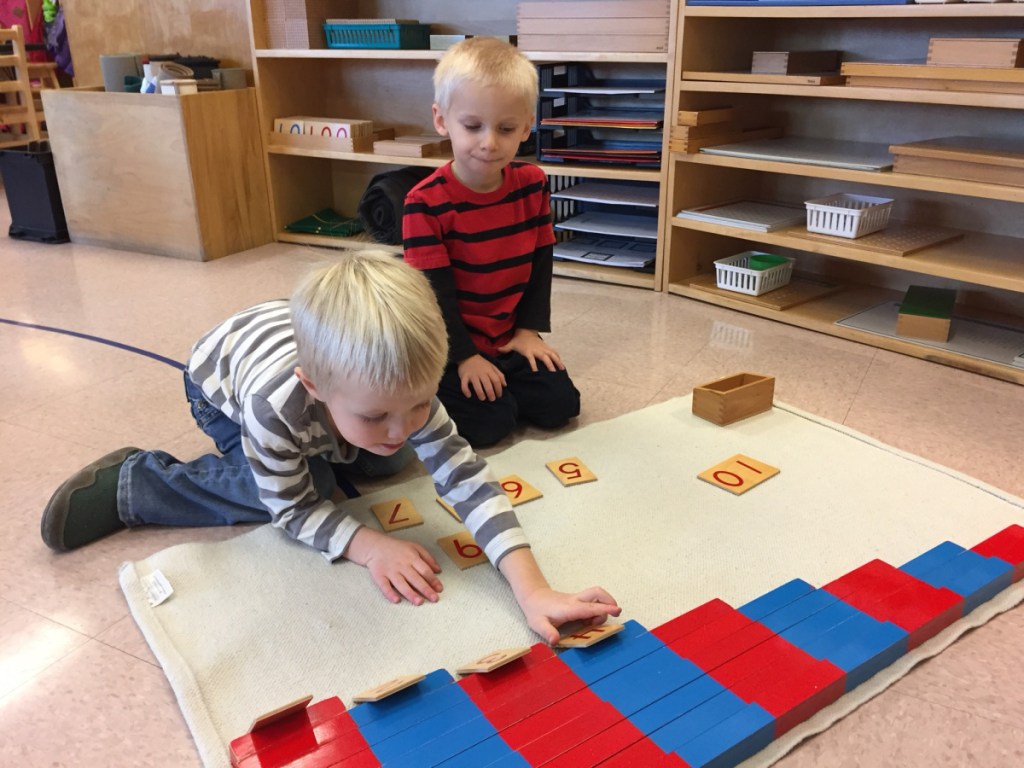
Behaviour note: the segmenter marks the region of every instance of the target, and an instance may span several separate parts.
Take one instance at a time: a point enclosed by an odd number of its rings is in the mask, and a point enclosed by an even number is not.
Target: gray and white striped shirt
[[[359,450],[331,431],[326,407],[307,392],[293,372],[297,361],[288,301],[278,299],[244,310],[215,327],[195,344],[188,365],[189,374],[209,401],[241,427],[241,444],[259,488],[260,499],[270,512],[272,523],[292,537],[320,550],[332,561],[342,555],[361,524],[315,491],[306,458],[322,454],[333,463],[351,463]],[[433,478],[437,492],[456,512],[495,567],[506,553],[529,545],[508,500],[486,462],[460,437],[442,404],[434,397],[426,425],[409,437],[409,442]]]

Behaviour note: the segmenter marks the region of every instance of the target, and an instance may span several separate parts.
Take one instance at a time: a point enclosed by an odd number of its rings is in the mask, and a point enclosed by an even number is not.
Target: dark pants
[[[580,394],[565,371],[550,372],[541,364],[537,373],[531,370],[527,358],[515,352],[496,357],[484,356],[502,371],[506,379],[506,386],[501,396],[494,401],[481,400],[473,393],[468,399],[462,392],[457,365],[448,365],[440,382],[438,396],[457,426],[459,432],[473,447],[485,447],[495,444],[509,434],[519,423],[526,423],[543,428],[552,429],[560,427],[580,413]]]

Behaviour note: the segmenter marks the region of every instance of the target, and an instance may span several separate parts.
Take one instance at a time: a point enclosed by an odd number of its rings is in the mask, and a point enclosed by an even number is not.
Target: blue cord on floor
[[[13,320],[0,318],[0,322],[14,326],[62,334],[100,343],[147,357],[166,364],[178,370],[184,370],[184,364],[161,355],[129,345],[100,337],[75,331]],[[348,498],[358,498],[361,494],[350,481],[342,477],[336,477],[339,486]]]

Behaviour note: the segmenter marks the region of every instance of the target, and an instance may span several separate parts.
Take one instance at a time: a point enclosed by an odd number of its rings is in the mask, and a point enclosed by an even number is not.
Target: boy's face
[[[320,393],[302,372],[300,368],[296,368],[296,374],[309,392],[325,404],[337,434],[350,444],[378,455],[392,455],[402,447],[409,435],[423,427],[429,416],[430,407],[436,388],[418,392],[404,391],[389,395],[377,393],[361,382],[347,380],[336,386],[331,393]]]
[[[533,113],[518,96],[510,96],[507,91],[497,87],[466,83],[453,94],[447,110],[443,114],[435,103],[433,107],[434,126],[437,132],[451,140],[454,158],[453,167],[454,174],[463,184],[477,192],[488,192],[496,189],[502,184],[502,170],[512,161],[521,142],[529,136],[533,119]]]

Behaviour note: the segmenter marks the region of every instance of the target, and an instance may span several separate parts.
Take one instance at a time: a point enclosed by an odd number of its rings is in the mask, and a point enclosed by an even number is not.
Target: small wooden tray
[[[808,232],[805,230],[795,229],[786,233],[798,238],[827,243],[832,243],[846,247],[897,257],[903,257],[932,246],[962,238],[964,233],[953,230],[897,223],[889,225],[883,230],[858,238],[853,239]]]
[[[696,276],[687,284],[691,287],[710,293],[779,311],[841,291],[843,287],[837,284],[819,282],[794,276],[787,285],[759,296],[754,296],[724,289],[718,288],[714,274]]]
[[[830,85],[844,85],[845,77],[841,74],[834,72],[790,74],[766,74],[738,71],[685,71],[681,74],[684,80],[694,80],[724,82],[801,85],[815,86]]]

